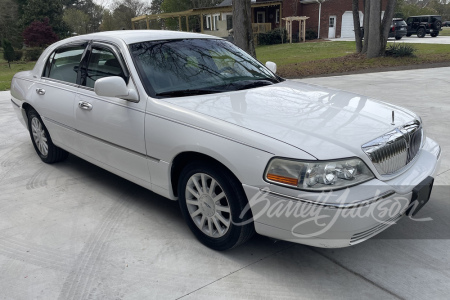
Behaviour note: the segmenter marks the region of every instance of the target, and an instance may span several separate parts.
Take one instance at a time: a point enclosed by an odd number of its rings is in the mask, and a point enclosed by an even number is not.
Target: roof
[[[119,39],[123,41],[127,44],[131,44],[143,41],[165,40],[172,39],[182,39],[209,38],[218,39],[218,37],[197,33],[185,32],[179,31],[157,30],[119,30],[115,31],[108,31],[78,36],[73,39],[83,38],[84,39]]]
[[[232,4],[232,0],[225,0],[218,5],[219,6],[231,6]]]

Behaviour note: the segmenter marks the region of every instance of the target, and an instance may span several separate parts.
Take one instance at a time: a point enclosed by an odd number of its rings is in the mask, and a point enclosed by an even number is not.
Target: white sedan
[[[364,241],[382,231],[406,214],[412,218],[429,199],[441,152],[439,145],[425,135],[421,118],[409,110],[347,92],[286,80],[276,75],[276,64],[269,62],[265,66],[229,42],[212,36],[189,33],[147,30],[106,32],[74,37],[54,43],[44,51],[33,70],[18,73],[14,76],[11,87],[12,103],[19,119],[28,130],[37,155],[47,164],[62,161],[71,153],[172,200],[178,200],[187,225],[203,244],[217,250],[230,249],[248,240],[255,232],[269,237],[321,247],[344,247]]]

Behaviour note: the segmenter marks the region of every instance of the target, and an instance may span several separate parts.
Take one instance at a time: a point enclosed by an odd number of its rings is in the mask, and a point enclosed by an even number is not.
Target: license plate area
[[[410,204],[410,206],[405,214],[414,216],[422,209],[425,204],[429,201],[434,181],[433,177],[428,176],[428,177],[415,187],[414,188],[412,192],[412,196]]]

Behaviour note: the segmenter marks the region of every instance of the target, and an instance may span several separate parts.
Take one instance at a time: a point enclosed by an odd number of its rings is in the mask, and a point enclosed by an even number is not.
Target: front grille
[[[394,173],[404,167],[415,158],[421,147],[423,136],[423,130],[420,121],[416,120],[398,128],[397,128],[378,138],[363,145],[361,149],[366,153],[373,163],[378,172],[382,175],[388,175]]]

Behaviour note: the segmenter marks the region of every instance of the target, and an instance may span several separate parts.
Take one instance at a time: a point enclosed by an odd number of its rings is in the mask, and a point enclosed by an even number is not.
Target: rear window
[[[433,23],[438,20],[439,22],[441,20],[441,16],[432,16],[431,19],[431,23]]]
[[[405,26],[407,25],[405,21],[403,20],[397,20],[399,21],[394,21],[394,24],[396,27]]]

